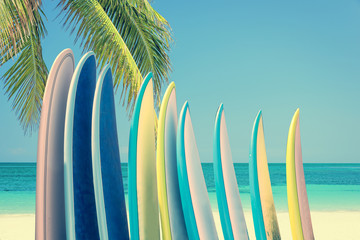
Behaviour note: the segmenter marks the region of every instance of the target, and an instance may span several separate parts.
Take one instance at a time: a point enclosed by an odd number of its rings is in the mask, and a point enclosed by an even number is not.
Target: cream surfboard
[[[158,201],[157,188],[156,165],[155,152],[154,109],[153,88],[152,73],[149,73],[143,82],[138,94],[134,109],[130,131],[128,167],[129,167],[129,207],[130,237],[132,240],[145,239],[160,239]]]
[[[157,175],[158,191],[159,205],[161,221],[162,239],[166,240],[175,239],[188,239],[187,235],[185,222],[181,202],[181,201],[177,171],[176,152],[177,111],[176,98],[175,84],[172,82],[168,87],[164,95],[161,105],[158,123],[157,146]]]
[[[66,229],[67,239],[88,240],[95,239],[99,239],[99,235],[94,192],[92,164],[91,145],[91,124],[92,118],[93,100],[96,82],[96,65],[94,53],[88,52],[80,60],[75,70],[70,87],[67,102],[65,124],[64,166],[65,202],[66,224]]]
[[[209,198],[198,151],[189,110],[188,102],[185,102],[181,111],[177,131],[177,156],[178,172],[181,200],[189,239],[197,240],[198,239],[205,239],[207,240],[218,239],[216,228],[214,221]]]
[[[222,229],[223,230],[224,238],[229,240],[234,239],[240,240],[245,239],[249,239],[241,201],[238,187],[230,148],[223,104],[220,104],[216,117],[214,132],[213,148],[214,164],[214,171],[217,199]]]
[[[99,229],[100,239],[104,240],[113,239],[129,239],[128,227],[122,176],[117,132],[115,108],[112,75],[109,65],[106,65],[100,74],[96,86],[93,105],[92,120],[92,136],[91,140],[92,146],[92,164],[97,216]]]
[[[254,123],[250,147],[249,168],[249,176],[250,188],[251,202],[255,234],[257,239],[270,239],[274,240],[281,239],[273,198],[266,154],[262,115],[260,110]]]
[[[56,58],[49,73],[43,99],[40,122],[38,140],[37,165],[36,188],[36,203],[35,236],[36,239],[66,239],[65,219],[64,186],[64,127],[65,121],[66,101],[71,80],[74,70],[74,58],[72,50],[66,48]]]
[[[288,203],[290,222],[293,239],[304,240],[310,240],[314,239],[313,231],[308,200],[305,182],[303,166],[301,145],[299,115],[299,109],[297,109],[293,117],[289,130],[286,155],[286,169],[287,189]]]

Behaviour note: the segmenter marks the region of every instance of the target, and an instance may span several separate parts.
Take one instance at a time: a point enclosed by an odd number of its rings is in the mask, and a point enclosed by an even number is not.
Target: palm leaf
[[[169,50],[169,41],[171,41],[169,30],[165,25],[156,20],[159,15],[155,15],[153,10],[150,5],[146,5],[147,1],[137,1],[142,4],[134,5],[130,4],[126,1],[108,1],[100,0],[99,2],[103,7],[124,40],[139,68],[140,72],[144,75],[151,71],[153,74],[155,101],[157,107],[160,103],[160,96],[161,86],[164,81],[168,82],[168,75],[171,68],[169,58],[167,54]],[[160,21],[164,21],[162,17]],[[136,3],[135,0],[131,2]]]
[[[156,25],[164,29],[165,30],[160,33],[168,45],[171,41],[172,42],[171,32],[171,28],[169,24],[166,19],[153,9],[149,1],[145,0],[129,0],[130,4],[133,6],[150,19],[150,20],[154,21]]]
[[[20,51],[15,62],[5,74],[1,78],[4,82],[5,91],[8,96],[9,100],[12,100],[12,106],[18,116],[21,124],[24,129],[25,133],[30,132],[37,128],[39,121],[43,94],[48,71],[42,56],[42,51],[40,39],[46,32],[41,15],[42,11],[38,5],[36,8],[30,7],[33,11],[32,13],[26,13],[27,16],[32,16],[32,19],[27,22],[29,26],[23,27],[21,22],[23,21],[21,15],[24,8],[19,9],[19,6],[15,6],[15,0],[13,5],[7,5],[7,8],[12,7],[7,14],[11,17],[10,22],[7,26],[13,25],[13,29],[20,31],[11,36],[3,31],[0,36],[2,43],[0,49],[3,63],[14,57]],[[3,13],[6,13],[6,8],[2,6]],[[16,1],[16,4],[20,4],[20,1]]]
[[[39,7],[42,1],[38,0],[26,0],[22,1],[6,0],[0,0],[0,14],[1,18],[0,25],[0,66],[20,52],[24,44],[32,30],[31,27],[32,26],[39,23],[37,19],[38,11],[42,11]]]
[[[73,31],[77,31],[76,36],[76,41],[82,38],[81,43],[85,50],[93,50],[101,67],[107,62],[109,62],[114,76],[114,86],[116,91],[122,83],[122,91],[121,98],[129,111],[130,117],[133,107],[143,76],[149,72],[153,72],[154,88],[154,93],[156,97],[156,102],[160,103],[160,88],[163,81],[167,81],[170,68],[169,58],[167,54],[169,47],[168,43],[162,35],[167,29],[160,27],[153,21],[147,17],[126,1],[97,1],[93,0],[79,1],[69,1],[61,0],[62,9],[65,13],[64,24],[67,28],[71,27]]]
[[[75,41],[76,42],[81,38],[81,46],[86,50],[90,50],[94,51],[98,62],[101,68],[106,63],[110,64],[113,73],[115,89],[117,89],[121,81],[123,86],[122,95],[129,96],[126,103],[127,109],[132,109],[133,107],[137,92],[143,79],[139,70],[132,56],[123,39],[100,4],[94,0],[79,0],[69,1],[61,0],[59,6],[63,7],[61,12],[65,12],[65,17],[63,18],[64,26],[71,29],[72,32],[77,31]]]

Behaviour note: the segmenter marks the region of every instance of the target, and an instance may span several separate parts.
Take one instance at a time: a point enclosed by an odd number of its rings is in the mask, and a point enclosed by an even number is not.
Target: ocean
[[[311,211],[360,211],[360,164],[304,164],[304,169],[310,208]],[[27,214],[35,213],[36,170],[36,163],[0,163],[0,214]],[[286,182],[286,168],[285,164],[269,164],[269,168],[276,211],[279,212],[284,212],[288,211],[287,203]],[[242,163],[235,163],[234,166],[243,207],[246,212],[251,210],[249,186],[248,164]],[[203,163],[202,165],[205,179],[210,200],[213,210],[217,210],[216,190],[215,188],[213,163]],[[127,165],[125,162],[122,166],[125,193],[127,199],[128,185],[128,172]]]

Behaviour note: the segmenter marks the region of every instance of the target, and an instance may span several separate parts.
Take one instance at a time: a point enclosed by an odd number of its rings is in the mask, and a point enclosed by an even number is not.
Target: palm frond
[[[21,51],[23,45],[32,31],[31,26],[38,24],[43,22],[38,22],[38,11],[43,12],[40,8],[41,2],[40,0],[29,0],[19,1],[5,0],[0,2],[0,14],[1,18],[0,25],[0,66],[13,57]],[[41,26],[43,29],[45,28]]]
[[[141,74],[126,44],[102,6],[96,0],[76,0],[70,1],[62,0],[59,4],[65,14],[63,21],[65,28],[71,28],[71,32],[76,31],[75,43],[81,39],[81,45],[84,49],[84,51],[91,50],[95,52],[98,63],[101,67],[106,63],[110,63],[114,78],[115,91],[118,88],[121,82],[123,86],[122,93],[122,97],[124,97],[124,103],[131,114],[138,90],[143,79]],[[127,97],[127,101],[125,101],[126,95]]]
[[[127,1],[112,1],[98,0],[112,21],[118,31],[124,40],[132,55],[142,75],[146,75],[149,71],[153,72],[155,103],[157,107],[160,103],[160,98],[161,86],[164,81],[167,82],[169,73],[171,71],[171,67],[169,57],[167,53],[169,52],[169,42],[172,41],[169,28],[165,27],[166,20],[159,14],[155,12],[147,1]]]
[[[12,100],[12,106],[16,113],[25,132],[32,132],[38,125],[40,116],[43,94],[48,71],[42,56],[42,51],[40,39],[45,35],[46,31],[41,15],[42,11],[38,5],[36,8],[30,8],[34,12],[25,14],[32,16],[32,20],[27,22],[29,25],[22,30],[12,36],[2,31],[0,36],[2,43],[0,49],[3,63],[16,55],[19,51],[20,53],[15,62],[1,78],[4,82],[5,91],[8,96],[9,100]],[[10,12],[13,29],[21,29],[22,20],[20,15],[24,12],[18,12],[17,8],[13,8]],[[14,3],[19,4],[20,1],[13,1]]]
[[[170,25],[164,17],[160,15],[157,11],[155,11],[149,2],[150,1],[144,0],[128,0],[132,5],[151,20],[158,26],[164,30],[164,31],[159,32],[160,36],[161,36],[168,46],[172,43],[172,30]]]
[[[170,25],[164,17],[160,15],[157,11],[155,11],[149,2],[150,1],[144,0],[128,0],[129,3],[136,8],[141,12],[145,14],[148,18],[155,22],[158,26],[161,26],[167,28],[166,34],[170,37],[171,33],[170,31],[171,29]]]
[[[168,55],[170,38],[169,28],[164,27],[164,23],[157,22],[146,16],[144,12],[149,10],[142,0],[142,12],[127,1],[106,1],[102,0],[70,1],[62,0],[60,4],[65,15],[63,21],[65,26],[76,32],[76,41],[81,39],[81,43],[85,50],[91,50],[95,52],[100,66],[103,66],[107,61],[110,63],[114,78],[114,86],[116,91],[121,84],[122,90],[121,98],[126,106],[130,117],[132,112],[133,107],[142,79],[149,71],[153,72],[154,88],[154,92],[156,103],[160,103],[160,89],[163,82],[168,80],[168,75],[171,68]]]

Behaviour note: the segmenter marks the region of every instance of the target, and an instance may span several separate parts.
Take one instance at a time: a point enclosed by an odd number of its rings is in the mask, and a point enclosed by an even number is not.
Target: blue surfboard
[[[92,52],[88,52],[82,57],[75,70],[70,86],[67,104],[65,121],[64,150],[64,174],[65,196],[66,234],[68,239],[86,240],[99,239],[99,235],[96,211],[93,178],[91,147],[91,123],[94,93],[96,81],[96,66],[95,57]]]
[[[177,155],[178,173],[181,199],[184,216],[189,239],[197,240],[198,239],[205,239],[209,240],[214,239],[218,239],[216,228],[207,191],[199,155],[193,130],[188,102],[185,102],[182,109],[179,117],[177,133]]]
[[[94,100],[92,120],[92,158],[96,205],[97,216],[100,236],[101,240],[114,239],[129,239],[128,225],[123,186],[120,158],[117,131],[115,110],[112,75],[108,64],[101,72],[96,85]]]
[[[217,200],[219,208],[219,213],[224,236],[225,239],[239,239],[237,240],[245,239],[249,239],[244,215],[242,206],[238,187],[232,159],[224,111],[223,104],[220,104],[216,117],[214,132],[213,148],[214,156],[214,172],[216,188]]]

